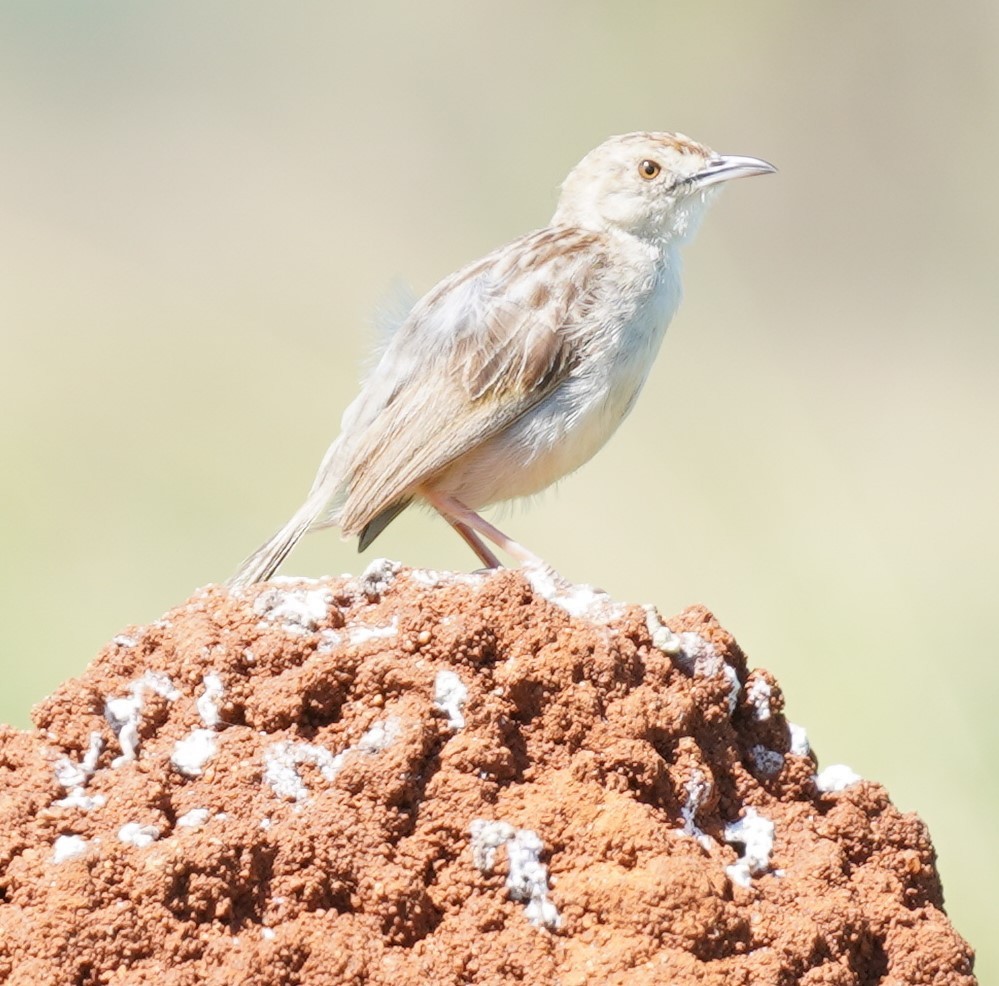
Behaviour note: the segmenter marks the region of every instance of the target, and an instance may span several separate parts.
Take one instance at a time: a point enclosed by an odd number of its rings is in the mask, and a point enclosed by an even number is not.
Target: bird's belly
[[[537,494],[587,462],[609,439],[631,409],[643,385],[665,328],[665,324],[653,327],[648,334],[620,349],[614,358],[602,360],[587,372],[569,379],[552,394],[499,433],[454,461],[436,480],[433,485],[475,509],[506,500]]]

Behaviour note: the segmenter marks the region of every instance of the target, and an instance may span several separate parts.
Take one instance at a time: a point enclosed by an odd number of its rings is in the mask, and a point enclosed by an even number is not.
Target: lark
[[[335,525],[363,551],[410,504],[425,503],[442,515],[488,568],[501,564],[491,545],[522,563],[542,564],[539,558],[484,519],[478,511],[492,504],[538,493],[585,463],[603,446],[633,408],[681,298],[681,250],[697,230],[709,200],[721,184],[735,178],[774,172],[775,167],[757,158],[717,153],[677,132],[636,132],[609,138],[582,159],[564,181],[555,214],[547,226],[523,236],[449,275],[418,301],[390,339],[342,420],[339,434],[325,454],[307,498],[287,523],[244,562],[229,584],[242,587],[269,578],[305,532]]]

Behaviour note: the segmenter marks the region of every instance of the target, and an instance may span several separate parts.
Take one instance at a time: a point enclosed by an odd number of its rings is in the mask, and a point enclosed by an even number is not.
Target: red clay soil
[[[945,917],[932,844],[919,818],[895,810],[882,787],[837,770],[819,773],[802,731],[788,728],[779,687],[765,671],[751,671],[732,637],[702,608],[694,607],[661,625],[653,610],[613,603],[599,593],[509,571],[477,576],[435,575],[383,563],[356,579],[273,582],[237,592],[210,586],[151,626],[131,628],[107,645],[82,677],[68,682],[35,710],[36,732],[0,731],[0,981],[13,984],[191,984],[610,984],[971,986],[973,954]]]

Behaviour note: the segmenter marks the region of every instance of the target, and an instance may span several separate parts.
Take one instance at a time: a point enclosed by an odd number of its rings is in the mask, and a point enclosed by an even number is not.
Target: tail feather
[[[327,498],[313,493],[283,527],[244,561],[238,570],[226,583],[229,587],[245,587],[270,578],[302,537],[312,526],[327,504]]]
[[[323,459],[307,498],[286,524],[244,561],[238,570],[226,583],[229,587],[244,587],[269,579],[298,542],[309,530],[334,523],[336,519],[331,519],[331,508],[336,513],[336,505],[343,495],[337,477],[336,459],[340,451],[340,440],[331,445]]]

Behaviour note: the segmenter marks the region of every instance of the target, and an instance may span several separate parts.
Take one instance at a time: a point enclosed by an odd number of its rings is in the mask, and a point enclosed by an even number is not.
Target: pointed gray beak
[[[762,159],[737,155],[715,155],[706,166],[687,180],[694,188],[702,188],[731,179],[776,172],[777,168]]]

